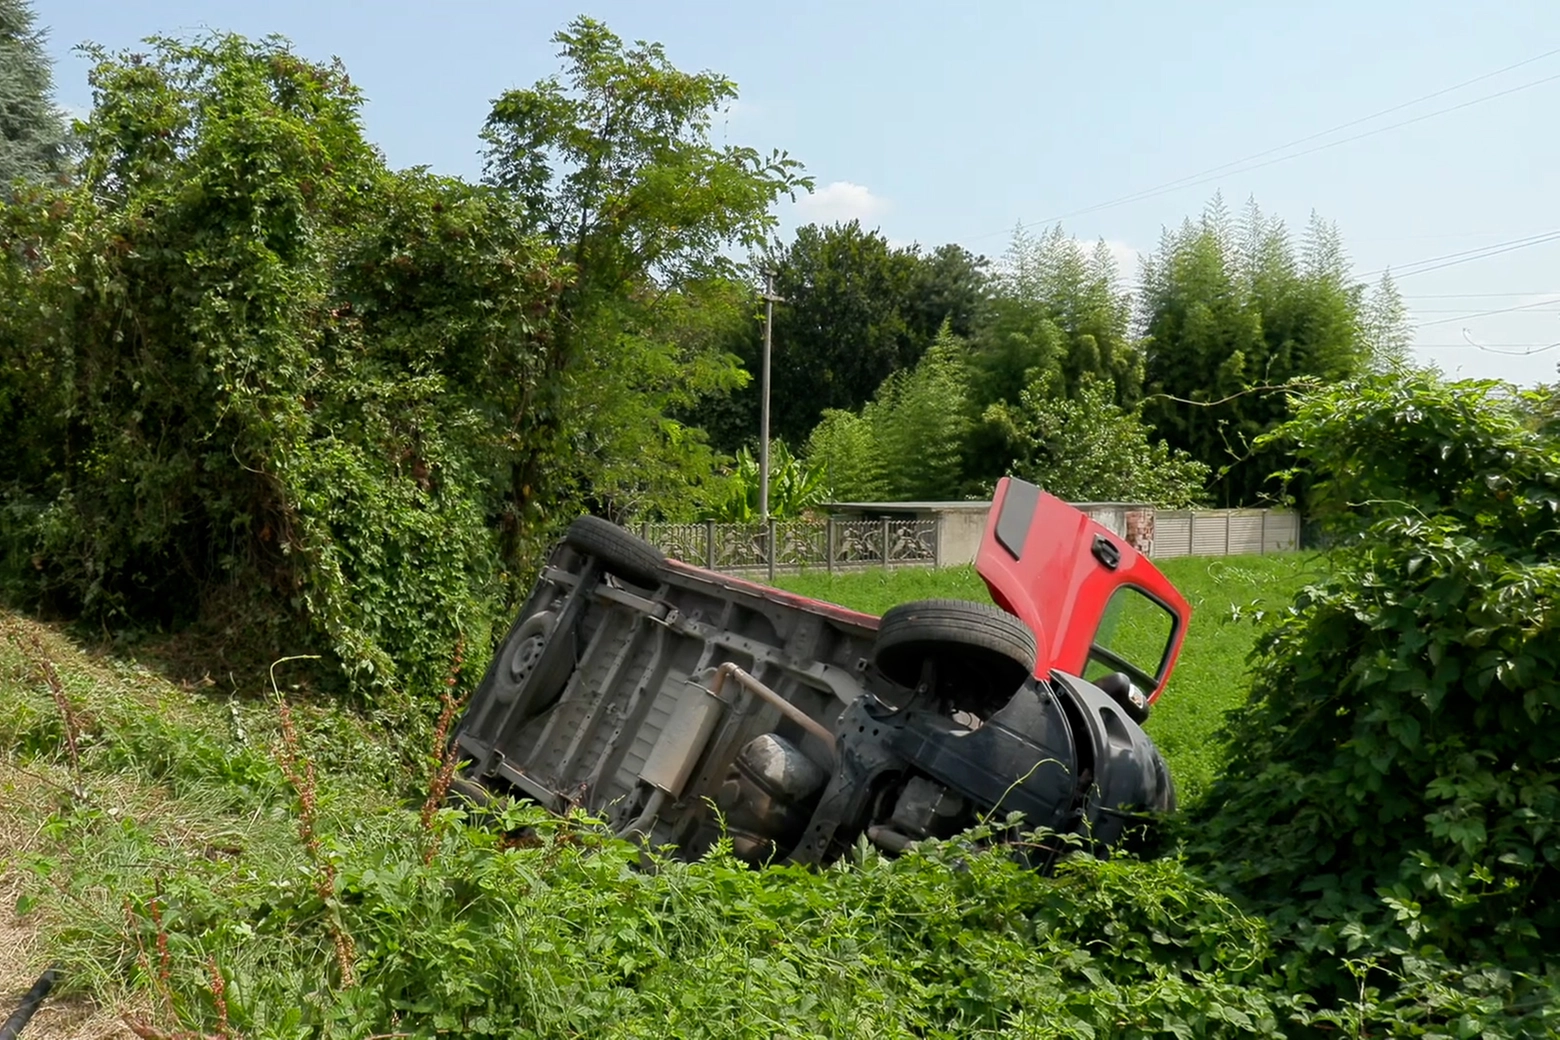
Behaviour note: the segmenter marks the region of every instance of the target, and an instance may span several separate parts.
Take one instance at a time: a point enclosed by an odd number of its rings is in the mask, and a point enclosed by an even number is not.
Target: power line
[[[1531,310],[1541,307],[1552,305],[1555,301],[1551,300],[1544,300],[1533,303],[1458,315],[1453,317],[1417,323],[1411,327],[1416,329],[1476,318],[1518,311]]]
[[[1560,79],[1559,73],[1359,134],[1252,165],[1246,164],[1275,154],[1444,95],[1560,53],[1559,47],[1524,60],[1335,126],[1217,166],[1101,203],[1038,221],[1022,223],[1018,226],[1024,228],[1050,224],[1073,217],[1137,201],[1142,201],[1185,188],[1204,184],[1227,172],[1247,172],[1406,126]],[[969,241],[975,241],[1006,232],[998,231],[976,236]]]
[[[1521,292],[1449,293],[1421,294],[1401,294],[1402,299],[1462,299],[1485,298],[1517,298],[1550,295],[1560,295],[1560,290],[1542,290],[1544,291]]]
[[[1390,267],[1367,272],[1358,276],[1362,280],[1378,276],[1390,271],[1395,281],[1485,258],[1554,241],[1560,238],[1560,228],[1517,239],[1468,250],[1428,258],[1406,264],[1401,267]],[[1410,268],[1406,272],[1401,268]]]
[[[1483,352],[1512,356],[1523,357],[1546,352],[1560,346],[1560,340],[1541,346],[1533,346],[1523,350],[1510,350],[1500,349],[1492,345],[1480,344],[1473,340],[1467,329],[1463,329],[1461,333],[1464,340],[1470,345]]]
[[[1423,308],[1415,307],[1411,308],[1415,314],[1450,314],[1468,317],[1477,316],[1468,312],[1466,307],[1450,308]],[[1560,299],[1554,299],[1541,302],[1556,310],[1560,310]]]

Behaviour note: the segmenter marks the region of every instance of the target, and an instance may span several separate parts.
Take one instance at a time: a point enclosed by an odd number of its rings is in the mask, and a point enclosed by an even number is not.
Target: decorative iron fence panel
[[[641,524],[638,533],[671,557],[712,570],[727,572],[852,568],[879,565],[938,565],[939,519],[844,520],[787,520],[764,524],[708,523],[676,524]]]
[[[974,545],[961,542],[950,549],[943,514],[870,520],[830,518],[743,524],[706,522],[638,525],[637,532],[675,559],[720,572],[771,574],[806,569],[845,570],[876,566],[955,566],[973,563]],[[1300,519],[1293,513],[1280,510],[1157,511],[1145,507],[1111,511],[1094,509],[1092,516],[1156,558],[1190,555],[1227,555],[1294,550],[1300,543]]]

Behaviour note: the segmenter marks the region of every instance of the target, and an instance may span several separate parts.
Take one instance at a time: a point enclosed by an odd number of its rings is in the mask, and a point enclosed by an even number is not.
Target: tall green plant
[[[883,500],[888,494],[884,473],[884,456],[879,447],[872,424],[860,414],[839,409],[827,409],[809,437],[804,454],[807,461],[823,475],[829,497],[837,501],[871,502]]]
[[[775,519],[792,519],[823,503],[828,493],[824,470],[794,455],[782,440],[770,442],[768,515]],[[724,495],[714,501],[712,508],[706,510],[703,518],[724,522],[749,523],[757,521],[762,514],[760,461],[744,446],[738,450],[734,463],[724,480]]]
[[[886,493],[894,500],[949,500],[961,497],[965,440],[970,427],[968,349],[965,341],[953,335],[946,324],[915,368],[889,376],[862,414],[871,431],[880,455]]]
[[[1111,252],[1103,241],[1088,251],[1058,225],[1035,237],[1018,228],[992,282],[993,290],[986,317],[975,337],[975,392],[982,408],[997,402],[1015,403],[1036,378],[1049,378],[1054,393],[1065,398],[1077,395],[1086,381],[1114,386],[1117,402],[1128,406],[1139,398],[1143,364],[1132,334],[1131,300]]]
[[[1146,345],[1144,417],[1165,441],[1218,471],[1213,490],[1221,505],[1255,504],[1277,491],[1268,476],[1287,463],[1272,441],[1266,449],[1255,449],[1256,439],[1285,419],[1287,400],[1282,389],[1309,378],[1332,383],[1362,373],[1375,358],[1392,352],[1402,333],[1402,309],[1392,307],[1390,282],[1384,282],[1378,308],[1367,314],[1365,289],[1353,281],[1337,228],[1313,215],[1298,249],[1285,225],[1250,203],[1237,222],[1217,197],[1199,218],[1164,234],[1159,249],[1145,261],[1140,305]]]

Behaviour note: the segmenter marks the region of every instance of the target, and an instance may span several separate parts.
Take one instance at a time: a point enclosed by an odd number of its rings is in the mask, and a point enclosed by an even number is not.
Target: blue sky
[[[206,28],[285,35],[308,57],[340,56],[368,97],[366,128],[394,164],[474,177],[480,173],[477,134],[493,96],[557,70],[552,34],[579,12],[601,18],[623,37],[660,40],[679,67],[719,70],[738,82],[742,99],[720,132],[743,144],[786,149],[805,163],[820,192],[782,214],[786,222],[858,217],[896,241],[959,242],[983,254],[1000,254],[1014,225],[1065,216],[1066,230],[1086,239],[1105,238],[1127,263],[1219,190],[1233,207],[1250,195],[1299,230],[1313,209],[1337,222],[1362,277],[1392,266],[1418,323],[1416,351],[1454,375],[1553,381],[1560,350],[1513,356],[1560,341],[1560,240],[1520,242],[1560,228],[1555,112],[1560,96],[1560,2],[1513,0],[1486,5],[1438,0],[1102,2],[1090,5],[1014,0],[746,3],[449,0],[443,3],[270,0],[34,0],[40,21],[50,29],[60,103],[81,111],[90,106],[85,64],[70,48],[86,39],[117,49],[153,33],[188,34]],[[1194,176],[1519,63],[1522,67],[1202,178]],[[1104,205],[1184,178],[1193,182],[1131,202]],[[1446,267],[1412,275],[1413,263],[1448,256]],[[1479,259],[1468,252],[1509,243],[1520,246]]]

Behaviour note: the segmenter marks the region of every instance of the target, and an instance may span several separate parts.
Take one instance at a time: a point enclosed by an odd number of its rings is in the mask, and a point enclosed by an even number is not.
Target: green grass
[[[265,701],[240,704],[168,683],[132,664],[85,655],[62,635],[0,612],[0,826],[0,881],[34,935],[22,964],[0,966],[0,999],[13,1000],[45,963],[62,966],[62,990],[90,996],[106,1021],[123,1013],[143,1023],[142,1035],[371,1037],[831,1037],[1102,1036],[1119,1026],[1233,1037],[1274,1031],[1279,1012],[1267,990],[1244,979],[1245,967],[1269,956],[1262,927],[1175,862],[1080,858],[1046,878],[969,835],[891,860],[866,850],[828,870],[747,868],[723,845],[696,863],[652,859],[584,818],[562,820],[530,807],[506,809],[509,824],[534,826],[534,837],[513,843],[446,810],[425,829],[400,803],[394,770],[373,762],[372,742],[393,759],[398,742],[325,705],[295,712],[304,752],[317,766],[310,793],[318,852],[312,855],[296,822],[304,801],[285,779],[276,711]],[[1164,936],[1163,944],[1100,948],[1105,934]],[[53,693],[42,673],[46,662],[59,678]]]
[[[535,827],[520,841],[447,810],[424,822],[403,803],[423,734],[398,733],[320,702],[295,710],[301,750],[317,767],[306,799],[287,782],[275,705],[170,684],[136,665],[84,653],[61,633],[0,613],[0,895],[23,915],[9,934],[31,933],[0,971],[0,999],[12,1003],[45,963],[62,965],[62,989],[92,998],[105,1033],[122,1014],[141,1021],[144,1035],[374,1037],[897,1037],[1281,1036],[1292,1026],[1387,1036],[1450,992],[1437,975],[1397,1003],[1365,988],[1346,1015],[1307,1011],[1316,980],[1287,970],[1283,940],[1176,858],[1071,857],[1049,876],[1026,869],[983,828],[888,859],[864,847],[827,870],[747,868],[722,843],[697,863],[674,862],[608,836],[596,822],[501,806],[506,825]],[[1223,709],[1240,701],[1252,625],[1224,623],[1232,605],[1281,604],[1317,563],[1292,557],[1172,561],[1165,568],[1197,608],[1182,667],[1151,726],[1193,784],[1218,762],[1206,745]],[[969,570],[786,579],[784,585],[870,611],[929,595],[984,597],[978,578]],[[1485,1019],[1511,1004],[1509,984],[1479,1006]],[[43,661],[58,671],[55,691],[40,671]],[[307,805],[315,826],[306,834],[297,823]]]
[[[1146,727],[1166,756],[1184,803],[1204,792],[1222,763],[1223,747],[1215,737],[1226,712],[1244,701],[1247,694],[1247,660],[1258,630],[1250,620],[1232,620],[1233,608],[1279,609],[1286,605],[1322,564],[1314,554],[1290,553],[1261,556],[1175,558],[1158,565],[1192,605],[1193,615],[1177,668]],[[786,589],[878,615],[897,603],[926,598],[954,598],[991,602],[985,586],[972,566],[938,570],[908,568],[829,575],[814,572],[777,577],[776,584]]]

